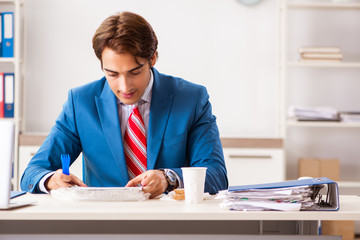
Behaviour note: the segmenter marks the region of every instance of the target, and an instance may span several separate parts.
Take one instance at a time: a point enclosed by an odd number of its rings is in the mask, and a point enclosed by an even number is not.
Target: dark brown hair
[[[122,12],[115,15],[113,15],[104,20],[96,31],[92,40],[94,52],[99,60],[102,61],[102,51],[107,47],[120,54],[126,52],[135,56],[136,62],[138,57],[147,59],[149,61],[155,53],[156,59],[158,56],[157,49],[158,41],[154,31],[149,23],[141,16],[130,12]]]

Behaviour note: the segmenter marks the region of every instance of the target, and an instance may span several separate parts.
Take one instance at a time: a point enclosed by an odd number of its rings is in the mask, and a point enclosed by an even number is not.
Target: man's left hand
[[[149,193],[151,194],[150,198],[153,198],[163,193],[166,189],[168,185],[168,183],[166,179],[163,171],[157,170],[149,170],[134,178],[127,183],[126,187],[135,187],[139,184],[143,185],[143,190],[145,193]]]

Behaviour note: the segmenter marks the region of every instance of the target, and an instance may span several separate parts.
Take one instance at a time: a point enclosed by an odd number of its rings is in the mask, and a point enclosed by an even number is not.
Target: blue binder
[[[13,118],[14,116],[14,73],[4,73],[4,117],[7,118]]]
[[[0,13],[0,57],[2,57],[2,37],[3,39],[2,34],[2,13]]]
[[[1,15],[1,29],[2,41],[1,45],[2,51],[1,57],[14,57],[14,16],[13,12],[3,12]]]
[[[291,187],[312,186],[323,186],[321,185],[327,186],[326,190],[323,196],[325,195],[324,199],[317,203],[320,211],[336,211],[340,209],[339,196],[338,185],[336,182],[325,177],[318,178],[314,178],[299,180],[279,182],[262,184],[249,185],[233,186],[229,187],[228,191],[239,191],[253,189],[265,189],[286,188]]]

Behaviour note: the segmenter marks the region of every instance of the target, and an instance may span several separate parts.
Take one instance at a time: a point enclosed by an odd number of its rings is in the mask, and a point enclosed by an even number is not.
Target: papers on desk
[[[232,210],[243,211],[262,211],[266,210],[289,211],[312,210],[338,210],[339,208],[338,191],[337,184],[328,178],[313,178],[309,179],[274,183],[251,185],[237,186],[231,187],[227,190],[219,193],[218,198],[223,199],[221,207]],[[323,199],[324,194],[327,199]]]
[[[76,186],[68,188],[61,188],[50,192],[52,196],[57,199],[64,200],[77,200],[98,201],[141,201],[146,200],[150,197],[150,193],[145,193],[142,191],[142,187],[81,187]]]
[[[235,191],[225,191],[219,194],[224,194],[224,200],[221,206],[233,210],[240,210],[244,211],[255,210],[269,210],[292,211],[298,211],[302,208],[302,204],[310,206],[314,205],[314,201],[310,198],[312,194],[312,188],[294,187],[295,188],[271,189],[254,189]]]

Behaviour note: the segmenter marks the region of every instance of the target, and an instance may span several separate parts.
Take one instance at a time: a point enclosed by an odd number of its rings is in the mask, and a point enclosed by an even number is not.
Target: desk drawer
[[[284,154],[282,149],[253,149],[231,148],[223,148],[224,153],[225,161],[228,173],[228,177],[230,186],[233,185],[256,184],[261,183],[283,181],[285,180],[285,173]]]

